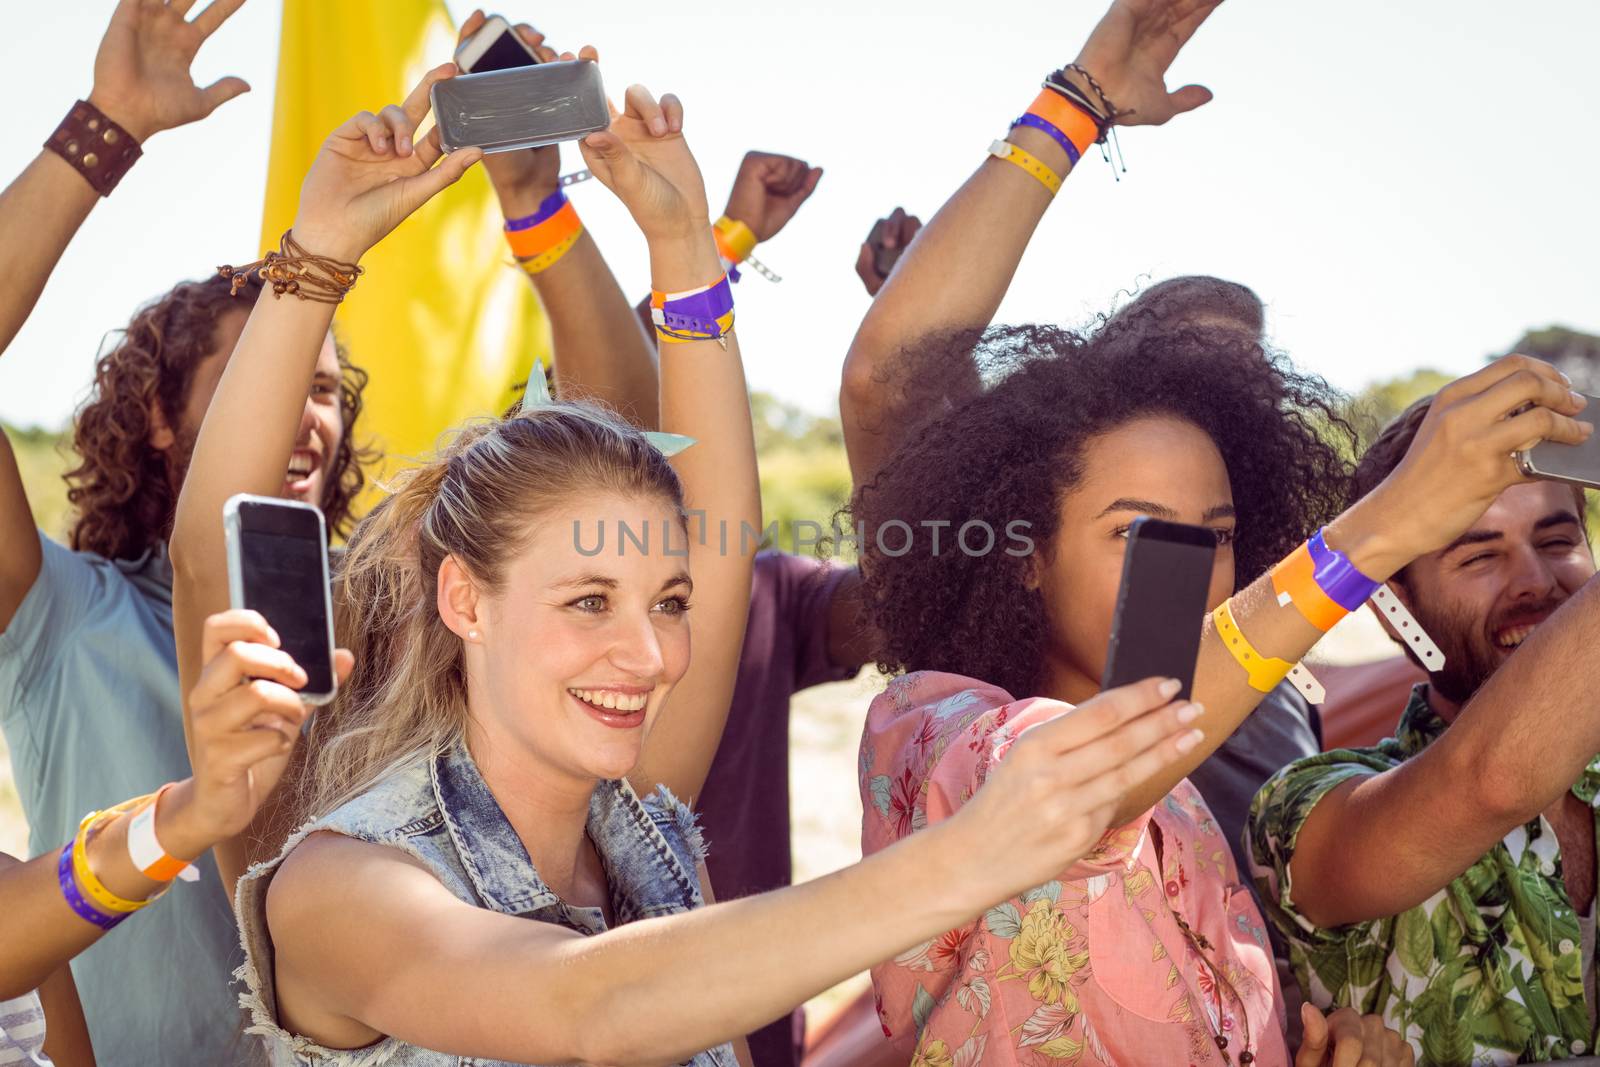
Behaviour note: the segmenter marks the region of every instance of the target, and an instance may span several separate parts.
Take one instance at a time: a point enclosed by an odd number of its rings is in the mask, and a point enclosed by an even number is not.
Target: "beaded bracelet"
[[[543,201],[532,215],[507,220],[504,227],[509,247],[524,271],[531,275],[540,273],[556,263],[576,244],[584,230],[574,207],[560,188]]]
[[[698,289],[669,294],[655,289],[651,296],[651,317],[660,338],[665,342],[673,343],[703,340],[723,340],[732,328],[734,318],[732,292],[727,275],[723,274],[714,282]]]

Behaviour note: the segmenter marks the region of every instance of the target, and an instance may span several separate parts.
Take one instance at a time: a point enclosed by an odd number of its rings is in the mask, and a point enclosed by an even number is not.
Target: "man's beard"
[[[1464,705],[1482,686],[1514,650],[1500,647],[1494,643],[1493,635],[1510,620],[1525,616],[1550,615],[1566,598],[1562,596],[1547,598],[1533,604],[1521,604],[1496,610],[1486,622],[1475,619],[1464,610],[1433,612],[1416,603],[1411,604],[1411,610],[1424,630],[1438,646],[1446,661],[1442,668],[1430,673],[1430,682],[1434,690],[1457,705]]]

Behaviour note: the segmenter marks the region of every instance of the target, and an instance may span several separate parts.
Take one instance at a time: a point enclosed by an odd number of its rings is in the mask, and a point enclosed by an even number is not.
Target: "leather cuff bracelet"
[[[83,176],[100,196],[108,196],[142,153],[139,143],[124,129],[88,102],[79,99],[43,146],[64,159]]]

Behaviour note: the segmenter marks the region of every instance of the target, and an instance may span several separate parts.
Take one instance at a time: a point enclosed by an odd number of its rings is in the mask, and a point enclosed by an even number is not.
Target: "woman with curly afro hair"
[[[1337,416],[1336,395],[1235,327],[1152,323],[1159,310],[1129,309],[1088,337],[1046,326],[992,328],[975,347],[987,388],[910,428],[871,482],[858,488],[850,509],[860,547],[864,597],[884,670],[901,673],[870,709],[860,757],[864,850],[872,853],[952,814],[973,797],[1015,736],[1099,694],[1128,530],[1139,515],[1205,527],[1217,539],[1207,607],[1228,606],[1235,624],[1266,658],[1293,663],[1322,635],[1292,603],[1277,598],[1268,572],[1318,530],[1366,576],[1381,581],[1428,544],[1446,545],[1512,470],[1482,474],[1456,457],[1441,434],[1418,446],[1383,486],[1347,511],[1349,427]],[[1133,786],[1096,851],[1051,881],[872,971],[884,1028],[918,1064],[982,1056],[985,1063],[1034,1062],[1035,1052],[1066,1059],[1087,1048],[1109,1063],[1287,1063],[1286,1007],[1262,915],[1205,800],[1186,777],[1246,720],[1265,692],[1208,619],[1173,622],[1203,627],[1190,748],[1180,766]],[[909,379],[974,351],[972,336],[936,336],[901,354]],[[1326,1038],[1330,1021],[1305,1005],[1306,1049]],[[1382,1046],[1393,1042],[1375,1019],[1332,1021],[1362,1029]],[[1481,408],[1479,436],[1506,413]],[[1490,369],[1472,391],[1485,390],[1507,374]]]

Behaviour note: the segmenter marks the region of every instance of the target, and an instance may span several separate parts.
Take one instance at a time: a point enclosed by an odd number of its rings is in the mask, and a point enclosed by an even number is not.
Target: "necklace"
[[[1223,1000],[1221,990],[1226,989],[1227,993],[1237,1003],[1243,1034],[1243,1049],[1240,1053],[1238,1062],[1246,1067],[1254,1062],[1255,1057],[1252,1051],[1248,1013],[1243,999],[1221,970],[1205,953],[1212,948],[1207,938],[1192,929],[1183,918],[1174,911],[1173,915],[1180,929],[1213,976],[1217,1008],[1217,1023],[1212,1028],[1214,1032],[1214,1041],[1225,1063],[1230,1065],[1234,1062],[1228,1051],[1229,1039],[1222,1031]]]

